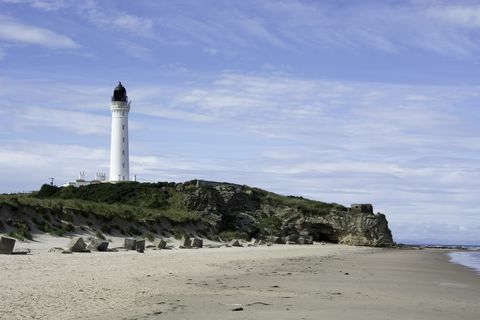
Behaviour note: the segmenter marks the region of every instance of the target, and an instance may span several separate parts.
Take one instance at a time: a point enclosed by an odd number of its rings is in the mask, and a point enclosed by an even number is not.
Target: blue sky
[[[396,239],[480,242],[480,222],[478,200],[480,185],[480,80],[480,1],[153,1],[0,0],[0,193],[36,189],[51,176],[60,184],[75,177],[81,171],[92,177],[96,171],[108,172],[110,122],[109,99],[118,80],[125,84],[132,103],[130,118],[131,172],[144,181],[183,181],[197,178],[238,183],[345,205],[358,202],[373,203],[376,210],[386,213]]]

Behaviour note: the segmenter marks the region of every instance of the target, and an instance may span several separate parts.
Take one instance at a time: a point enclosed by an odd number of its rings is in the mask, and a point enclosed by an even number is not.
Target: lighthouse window
[[[125,142],[125,138],[122,138],[123,142]]]
[[[123,168],[125,168],[125,163],[123,163]]]
[[[125,155],[125,151],[123,150],[122,149],[122,154]]]
[[[125,130],[125,126],[123,124],[122,126],[122,130]]]
[[[122,116],[124,116],[124,112],[122,112]]]

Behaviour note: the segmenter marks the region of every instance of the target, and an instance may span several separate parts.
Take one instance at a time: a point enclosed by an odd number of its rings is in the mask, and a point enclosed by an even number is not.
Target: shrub
[[[282,222],[278,217],[274,216],[269,216],[271,217],[266,217],[261,219],[259,223],[259,227],[262,229],[266,229],[272,233],[276,233],[280,231],[281,230]]]
[[[108,233],[107,234],[111,233],[111,227],[108,225],[104,225],[101,227],[101,231],[104,233]]]
[[[133,226],[130,226],[128,230],[128,233],[138,236],[142,234],[142,232],[137,228]]]
[[[95,235],[97,238],[104,240],[106,240],[105,236],[104,235],[100,230],[96,230]]]
[[[247,233],[238,231],[221,231],[219,235],[220,238],[225,241],[230,241],[236,239],[250,240],[250,236]]]
[[[147,240],[151,242],[153,242],[155,239],[154,235],[152,233],[148,232],[146,235]]]
[[[71,232],[75,231],[75,228],[72,223],[67,223],[65,229],[67,232]]]

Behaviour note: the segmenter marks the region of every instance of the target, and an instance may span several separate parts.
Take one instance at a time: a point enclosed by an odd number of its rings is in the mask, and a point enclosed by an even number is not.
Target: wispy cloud
[[[76,49],[80,47],[80,45],[69,37],[59,34],[53,31],[22,23],[8,17],[0,15],[0,41],[12,42],[15,43],[39,45],[45,47],[55,49]]]
[[[152,30],[153,24],[152,20],[148,18],[141,18],[137,16],[130,14],[120,14],[114,18],[112,22],[114,26],[120,28],[133,32],[141,34],[146,35],[150,34]]]
[[[22,123],[26,125],[43,128],[48,127],[53,127],[79,134],[88,134],[101,135],[105,136],[109,134],[110,118],[111,117],[82,112],[61,110],[57,109],[33,107],[28,107],[30,108],[24,109],[19,115],[21,119],[28,120],[28,123]]]

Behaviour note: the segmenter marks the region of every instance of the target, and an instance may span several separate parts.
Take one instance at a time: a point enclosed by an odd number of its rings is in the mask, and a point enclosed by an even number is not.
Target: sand
[[[480,276],[461,266],[449,263],[444,250],[407,250],[354,247],[335,245],[294,246],[280,245],[264,247],[170,250],[155,251],[149,250],[142,254],[136,252],[56,254],[47,252],[46,248],[67,243],[68,239],[57,238],[45,239],[39,243],[24,245],[34,249],[31,255],[0,255],[0,319],[263,319],[432,319],[480,319]]]

